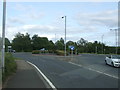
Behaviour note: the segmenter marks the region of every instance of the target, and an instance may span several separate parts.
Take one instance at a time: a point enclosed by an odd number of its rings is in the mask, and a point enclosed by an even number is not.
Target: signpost
[[[8,52],[12,52],[12,46],[8,46]]]
[[[73,54],[73,50],[76,48],[73,46],[69,46],[69,48],[70,48],[72,52],[71,53],[71,60],[72,62]]]

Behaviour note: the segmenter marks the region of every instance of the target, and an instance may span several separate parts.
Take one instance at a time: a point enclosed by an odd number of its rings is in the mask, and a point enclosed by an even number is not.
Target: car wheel
[[[107,66],[107,61],[105,59],[105,63]]]
[[[115,63],[111,62],[111,65],[114,66],[114,64]]]

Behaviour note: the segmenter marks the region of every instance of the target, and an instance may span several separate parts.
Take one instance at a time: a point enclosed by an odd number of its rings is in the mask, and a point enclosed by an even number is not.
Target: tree
[[[60,41],[63,45],[64,44],[64,40],[61,36]]]
[[[82,53],[87,51],[86,44],[87,46],[88,41],[83,39],[82,37],[81,39],[77,41],[78,51],[78,52]]]
[[[26,33],[26,34],[23,38],[23,43],[24,47],[23,45],[23,50],[26,52],[33,50],[32,49],[31,43],[30,34]]]
[[[50,39],[49,43],[48,47],[49,45],[48,50],[50,50],[54,51],[55,50],[55,46],[52,40],[51,41]]]
[[[47,49],[48,51],[49,47],[49,41],[47,37],[39,37],[38,35],[34,35],[32,38],[32,44],[33,50],[39,50],[43,48]]]
[[[63,43],[58,40],[55,44],[56,45],[56,49],[59,50],[64,50],[64,46]]]
[[[19,33],[18,32],[15,36],[15,37],[12,42],[12,46],[14,50],[15,48],[15,50],[20,52],[21,51],[27,51],[25,52],[30,51],[32,50],[31,45],[31,43],[30,36],[27,32],[26,35]]]
[[[60,40],[58,40],[55,44],[56,49],[59,50],[64,50],[64,45],[65,47],[63,38],[60,38]]]
[[[2,38],[0,36],[0,52],[2,48]]]
[[[77,45],[84,46],[87,42],[88,44],[88,41],[83,39],[82,37],[81,39],[77,41]]]
[[[11,44],[8,38],[5,38],[5,52],[9,51],[8,50],[8,46],[11,46]]]

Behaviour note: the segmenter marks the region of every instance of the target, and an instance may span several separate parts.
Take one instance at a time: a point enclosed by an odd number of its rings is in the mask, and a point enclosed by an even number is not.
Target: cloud
[[[112,28],[113,27],[117,27],[118,21],[118,10],[109,10],[111,11],[106,11],[94,13],[77,13],[79,14],[75,15],[75,19],[79,25],[86,26],[100,26]]]
[[[56,0],[58,1],[54,0],[16,0],[18,1],[14,0],[8,0],[8,2],[118,2],[120,0]]]
[[[31,36],[35,34],[38,34],[39,36],[43,36],[43,35],[47,37],[48,35],[48,38],[52,38],[50,37],[53,36],[55,31],[59,28],[48,25],[22,25],[20,26],[8,26],[6,29],[6,35],[11,41],[13,39],[16,33],[20,32],[24,34],[28,32]],[[59,29],[58,31],[60,31]]]
[[[34,20],[40,19],[44,17],[46,15],[43,13],[32,13],[28,15],[28,17]]]
[[[12,18],[8,18],[7,22],[8,20],[8,23],[14,24],[18,23],[16,24],[25,24],[25,21],[22,19],[18,17],[10,17]]]
[[[33,4],[25,5],[27,4],[18,3],[14,3],[12,4],[8,4],[8,10],[10,6],[10,10],[16,13],[14,14],[12,14],[12,17],[10,13],[7,14],[7,22],[11,24],[17,24],[15,23],[20,24],[29,24],[29,22],[32,22],[37,21],[41,19],[44,19],[42,18],[46,15],[45,14],[44,12],[37,12],[40,11],[36,8],[31,5]]]
[[[6,36],[11,40],[13,39],[16,33],[20,32],[24,34],[28,32],[32,37],[34,34],[37,34],[42,37],[48,37],[49,40],[53,40],[54,41],[60,39],[61,37],[64,38],[65,34],[65,32],[63,28],[50,25],[23,25],[21,26],[15,26],[17,27],[13,26],[7,26],[6,31]],[[67,30],[67,41],[70,40],[76,41],[80,39],[80,38],[84,38],[89,41],[94,40],[99,40],[97,41],[101,40],[101,33],[97,32],[96,29],[95,27],[93,31],[93,27],[91,27],[92,29],[92,31],[89,31],[89,34],[87,29],[85,30],[84,30],[77,28],[72,27],[68,27]],[[109,34],[105,34],[105,37],[108,37],[108,40],[111,35],[113,36],[111,32],[111,34],[107,33]],[[95,36],[93,32],[96,32],[96,34]],[[56,35],[56,40],[55,37],[55,33]]]
[[[59,39],[62,37],[64,38],[65,31],[64,30],[64,20],[61,19],[62,14],[63,15],[65,15],[64,13],[60,13],[57,15],[52,19],[53,23],[50,22],[51,18],[48,22],[46,21],[45,21],[47,17],[45,19],[44,17],[48,15],[43,12],[38,12],[37,8],[33,8],[33,7],[29,5],[30,6],[26,6],[19,4],[18,3],[16,8],[14,5],[14,9],[15,9],[20,12],[15,12],[18,14],[14,17],[11,17],[11,16],[7,19],[8,21],[7,25],[6,36],[11,40],[13,39],[15,34],[19,32],[23,33],[24,34],[28,32],[32,37],[35,34],[37,34],[42,37],[48,37],[50,41],[51,38],[54,41]],[[89,41],[94,41],[96,40],[101,41],[101,35],[104,34],[105,34],[105,36],[104,40],[108,42],[109,44],[109,40],[111,42],[115,42],[110,40],[113,40],[114,34],[113,36],[110,32],[110,35],[109,32],[105,32],[106,27],[108,28],[112,28],[117,26],[117,10],[109,10],[111,11],[107,11],[92,13],[80,13],[82,12],[75,14],[75,15],[73,19],[76,22],[70,22],[70,19],[67,19],[67,41],[70,40],[76,41],[80,39],[81,38],[83,38]],[[43,21],[41,20],[42,21],[38,23],[38,21],[41,19],[43,19]],[[50,24],[44,24],[44,22],[48,23],[52,23]],[[55,33],[56,35],[56,40],[55,37]],[[77,23],[78,25],[75,24]],[[58,18],[59,16],[60,18]],[[112,37],[110,36],[112,35]],[[19,24],[21,25],[18,25]]]

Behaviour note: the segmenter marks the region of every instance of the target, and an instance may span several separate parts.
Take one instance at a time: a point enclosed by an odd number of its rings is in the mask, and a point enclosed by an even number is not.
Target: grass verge
[[[16,61],[15,63],[15,58],[13,57],[11,53],[5,53],[5,66],[4,73],[2,73],[2,82],[4,83],[7,78],[15,72],[16,72],[17,68]]]

